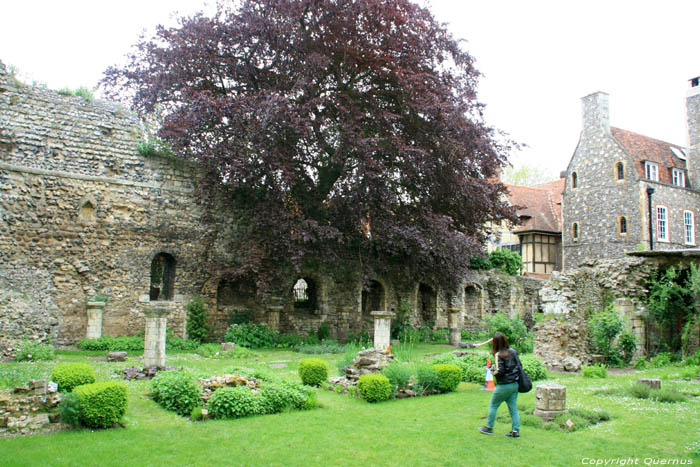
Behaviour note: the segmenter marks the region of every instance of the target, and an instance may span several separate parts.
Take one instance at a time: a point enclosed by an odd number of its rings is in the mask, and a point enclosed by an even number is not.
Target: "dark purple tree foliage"
[[[513,210],[504,204],[504,185],[493,181],[506,160],[508,143],[499,143],[496,131],[483,123],[482,106],[476,99],[477,72],[472,58],[432,16],[430,12],[406,0],[248,0],[236,5],[221,4],[213,18],[201,14],[181,19],[178,28],[159,27],[153,38],[140,40],[126,68],[108,68],[103,83],[112,97],[132,95],[134,108],[145,114],[158,109],[165,115],[158,135],[169,143],[177,156],[200,162],[205,174],[199,184],[205,199],[228,206],[245,234],[245,249],[234,271],[267,278],[284,263],[299,266],[311,258],[326,261],[349,260],[361,263],[364,272],[401,271],[409,275],[452,285],[468,267],[470,256],[481,252],[486,223],[515,218]]]

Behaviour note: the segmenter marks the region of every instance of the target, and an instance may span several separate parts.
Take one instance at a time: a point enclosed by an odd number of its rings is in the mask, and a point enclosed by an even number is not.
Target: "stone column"
[[[271,330],[275,331],[279,331],[279,326],[280,314],[283,309],[283,306],[275,306],[271,305],[267,307],[267,316],[268,326]]]
[[[456,346],[460,344],[461,340],[461,324],[460,326],[461,308],[448,308],[449,317],[448,315],[449,339],[450,345]]]
[[[552,384],[550,385],[541,385],[536,387],[536,404],[534,414],[545,421],[550,421],[558,415],[562,413],[568,413],[566,406],[566,386]]]
[[[102,332],[103,310],[106,304],[105,302],[87,302],[87,327],[86,338],[90,339],[93,338],[98,338],[102,336]]]
[[[144,313],[146,318],[145,323],[145,335],[144,368],[157,367],[165,367],[166,349],[166,338],[167,316],[170,311],[167,302],[157,301],[153,301],[145,305]]]
[[[395,317],[395,313],[388,311],[372,311],[371,314],[374,319],[374,348],[378,350],[386,350],[390,344],[391,330],[391,320]]]
[[[643,317],[643,310],[639,310],[635,309],[634,302],[628,298],[619,298],[614,301],[614,305],[629,321],[632,327],[632,331],[636,341],[636,346],[635,355],[645,355],[646,329],[646,324]]]

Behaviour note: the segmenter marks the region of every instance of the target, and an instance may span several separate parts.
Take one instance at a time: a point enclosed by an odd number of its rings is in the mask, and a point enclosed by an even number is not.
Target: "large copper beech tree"
[[[485,223],[513,217],[513,212],[503,201],[504,186],[493,180],[506,161],[507,143],[499,143],[499,135],[482,121],[482,106],[476,99],[477,72],[472,58],[428,11],[406,0],[249,0],[230,5],[220,4],[212,18],[202,14],[181,18],[176,28],[159,27],[152,38],[139,41],[125,68],[109,68],[103,82],[111,96],[131,95],[134,107],[144,114],[158,109],[164,117],[158,135],[169,143],[177,156],[200,162],[205,175],[200,181],[203,198],[227,206],[238,221],[245,245],[234,271],[270,279],[282,261],[298,267],[311,258],[326,260],[353,260],[366,272],[401,271],[411,276],[454,285],[469,263],[470,256],[481,252]]]

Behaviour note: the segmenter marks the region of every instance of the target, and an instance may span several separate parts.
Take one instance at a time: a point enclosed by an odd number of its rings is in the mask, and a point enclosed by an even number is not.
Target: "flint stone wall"
[[[0,305],[0,348],[8,357],[20,339],[51,340],[58,345],[72,345],[87,335],[86,300],[100,292],[109,298],[103,312],[102,336],[132,335],[144,330],[144,309],[149,301],[150,265],[156,254],[167,253],[175,259],[174,297],[169,303],[168,328],[185,337],[186,305],[195,293],[204,297],[216,340],[223,337],[234,310],[249,309],[255,322],[265,323],[282,332],[314,333],[322,323],[329,323],[332,337],[343,339],[350,334],[373,329],[372,310],[395,310],[405,301],[415,310],[409,318],[414,327],[428,322],[436,328],[448,327],[448,309],[461,308],[459,326],[475,327],[486,314],[498,312],[530,318],[537,306],[537,282],[492,271],[469,274],[462,289],[448,291],[438,284],[426,283],[422,290],[416,278],[370,278],[382,287],[379,296],[363,302],[363,279],[359,263],[320,265],[297,272],[287,267],[284,280],[271,286],[264,294],[255,291],[255,278],[237,279],[230,272],[247,246],[238,240],[235,216],[208,212],[210,221],[202,223],[205,208],[198,203],[194,190],[197,169],[160,157],[143,157],[136,148],[144,138],[139,118],[110,102],[92,101],[18,83],[0,62]],[[301,276],[315,281],[318,299],[312,308],[295,309],[290,290]]]

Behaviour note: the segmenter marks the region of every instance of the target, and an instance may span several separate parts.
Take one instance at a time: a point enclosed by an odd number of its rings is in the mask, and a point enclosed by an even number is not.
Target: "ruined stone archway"
[[[437,321],[437,294],[434,288],[424,283],[420,283],[418,289],[416,306],[417,316],[420,318],[422,325],[427,325],[433,327]]]
[[[478,327],[483,317],[483,289],[479,284],[469,283],[464,286],[464,327],[472,330]]]

